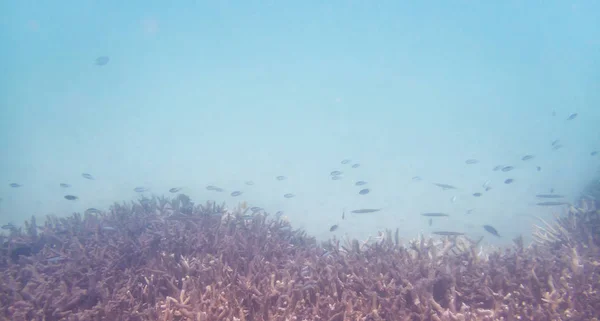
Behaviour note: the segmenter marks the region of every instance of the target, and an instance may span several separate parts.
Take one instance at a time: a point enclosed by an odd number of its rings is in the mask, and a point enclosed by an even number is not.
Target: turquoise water
[[[406,239],[437,230],[461,231],[472,237],[485,236],[489,243],[508,242],[520,233],[529,234],[533,215],[547,217],[564,212],[564,207],[537,207],[534,195],[554,191],[573,201],[588,181],[597,175],[600,158],[589,153],[600,148],[598,125],[600,118],[600,2],[588,1],[546,3],[514,1],[479,3],[472,1],[404,3],[393,1],[363,2],[230,2],[94,1],[15,1],[0,3],[0,149],[0,223],[21,222],[32,215],[65,215],[92,207],[106,210],[112,202],[136,199],[135,186],[149,187],[146,196],[168,194],[169,188],[180,187],[197,202],[213,199],[235,206],[240,200],[274,213],[282,210],[293,224],[322,239],[333,235],[365,238],[387,228],[399,228]],[[448,219],[435,219],[431,227],[422,212],[449,212]],[[495,226],[503,237],[496,240],[482,229],[483,223]],[[382,208],[378,213],[357,215],[348,212],[360,208]],[[369,195],[358,195],[357,180],[368,181]],[[496,164],[516,166],[510,173],[491,171]],[[431,183],[447,183],[459,189],[443,191]],[[330,171],[344,171],[343,180],[330,180]],[[94,64],[101,55],[111,59],[104,67]],[[207,184],[224,188],[223,194],[207,190]],[[562,148],[553,151],[551,142],[559,138]],[[492,190],[483,193],[482,185],[489,179]],[[64,199],[66,193],[80,197],[75,202]],[[96,180],[85,180],[80,173],[92,173]],[[531,161],[520,161],[528,153],[536,156]],[[466,165],[466,159],[478,159],[478,164]],[[337,232],[328,232],[332,224],[339,224]],[[244,192],[240,197],[229,196],[235,190]],[[59,182],[73,185],[67,189],[59,188]],[[507,177],[515,180],[511,185],[502,183]],[[285,174],[287,181],[274,179]],[[574,112],[578,118],[566,120]]]

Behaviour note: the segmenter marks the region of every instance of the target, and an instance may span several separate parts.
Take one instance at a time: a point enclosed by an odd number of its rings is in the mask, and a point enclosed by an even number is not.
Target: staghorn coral
[[[461,236],[436,239],[420,237],[404,246],[397,232],[386,231],[366,241],[333,239],[320,245],[303,231],[293,229],[287,222],[261,214],[249,215],[247,206],[243,203],[232,209],[211,202],[196,206],[185,194],[174,198],[143,198],[137,202],[114,204],[108,212],[76,214],[63,218],[49,217],[43,226],[37,226],[33,218],[22,229],[7,236],[0,250],[0,320],[11,320],[290,320],[591,320],[600,313],[600,261],[596,204],[592,202],[545,226],[546,235],[531,246],[525,247],[522,239],[515,239],[515,247],[485,255],[476,250],[479,242]]]

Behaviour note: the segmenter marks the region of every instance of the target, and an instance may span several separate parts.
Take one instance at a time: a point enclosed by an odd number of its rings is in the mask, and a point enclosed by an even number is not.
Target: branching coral
[[[0,252],[0,319],[11,320],[332,320],[589,320],[600,314],[600,261],[597,230],[593,227],[599,218],[594,203],[579,206],[565,218],[558,218],[552,223],[544,222],[538,231],[535,246],[525,247],[522,239],[515,239],[515,248],[484,254],[478,249],[479,242],[460,236],[432,239],[421,236],[404,247],[397,232],[387,231],[365,241],[333,239],[320,245],[303,231],[293,229],[289,223],[263,214],[250,214],[245,203],[232,209],[211,202],[196,206],[188,197],[179,195],[176,199],[158,198],[142,199],[138,202],[116,204],[107,212],[90,212],[62,218],[49,217],[43,226],[37,226],[33,219],[24,228],[7,236]]]

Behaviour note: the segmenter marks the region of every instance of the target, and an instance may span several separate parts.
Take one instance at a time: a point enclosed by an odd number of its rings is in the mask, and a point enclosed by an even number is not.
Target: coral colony
[[[211,203],[196,206],[183,194],[174,199],[160,198],[145,199],[129,204],[115,204],[107,213],[96,210],[63,218],[51,217],[41,226],[32,219],[22,228],[11,229],[9,236],[1,236],[0,269],[0,319],[17,321],[32,320],[195,320],[520,320],[598,320],[600,313],[600,218],[596,200],[582,199],[567,214],[553,220],[540,221],[535,231],[533,245],[525,246],[522,239],[515,239],[512,248],[485,254],[477,243],[462,235],[437,236],[431,240],[423,237],[401,245],[398,232],[389,231],[365,242],[333,239],[321,245],[300,230],[294,230],[286,220],[262,214],[249,215],[244,202],[233,210]]]

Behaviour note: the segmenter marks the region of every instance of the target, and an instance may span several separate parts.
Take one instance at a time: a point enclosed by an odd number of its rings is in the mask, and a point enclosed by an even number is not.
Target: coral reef
[[[526,247],[521,238],[515,239],[512,248],[485,254],[478,249],[478,243],[461,236],[430,239],[422,238],[402,245],[397,232],[387,231],[376,238],[365,241],[332,239],[322,245],[282,219],[271,219],[265,214],[250,215],[244,203],[233,209],[213,203],[195,206],[185,194],[173,199],[155,198],[113,205],[108,212],[92,211],[63,218],[49,217],[42,227],[32,218],[23,228],[3,237],[0,249],[0,320],[36,320],[328,320],[332,321],[355,320],[595,320],[600,314],[600,215],[595,201],[583,200],[571,209],[568,215],[551,222],[542,221],[535,231],[535,244]]]

